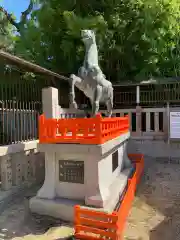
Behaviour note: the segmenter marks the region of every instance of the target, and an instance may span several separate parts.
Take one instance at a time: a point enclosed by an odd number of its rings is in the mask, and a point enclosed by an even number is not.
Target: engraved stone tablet
[[[84,184],[84,162],[82,161],[64,160],[60,160],[59,163],[59,181],[64,182],[77,183]]]

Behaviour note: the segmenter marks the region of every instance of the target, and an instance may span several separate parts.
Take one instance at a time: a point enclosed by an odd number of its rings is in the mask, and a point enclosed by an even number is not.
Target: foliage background
[[[26,11],[22,13],[21,19],[18,23],[14,16],[6,12],[4,8],[0,8],[0,48],[22,57],[61,74],[68,76],[72,73],[76,73],[83,60],[84,54],[84,47],[80,38],[80,29],[94,29],[96,32],[100,64],[105,74],[112,82],[131,81],[138,81],[147,79],[151,77],[176,77],[180,75],[179,59],[180,39],[179,19],[180,17],[180,0],[97,0],[40,0],[30,0],[30,4]]]

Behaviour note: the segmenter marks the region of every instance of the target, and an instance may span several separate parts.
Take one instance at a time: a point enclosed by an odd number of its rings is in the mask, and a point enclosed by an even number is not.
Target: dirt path
[[[130,214],[125,232],[125,240],[180,240],[180,164],[172,164],[152,162],[139,188]],[[21,200],[21,201],[15,203],[0,215],[0,240],[11,239],[18,240],[22,239],[27,240],[47,240],[45,239],[54,240],[60,238],[61,235],[66,235],[71,233],[72,229],[68,227],[62,228],[62,224],[59,220],[55,221],[50,218],[45,218],[34,216],[24,217],[25,213],[25,202]]]

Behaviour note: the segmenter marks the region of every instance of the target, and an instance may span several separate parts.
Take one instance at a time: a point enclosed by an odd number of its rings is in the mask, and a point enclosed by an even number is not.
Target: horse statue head
[[[86,46],[86,44],[92,44],[96,42],[95,37],[95,32],[92,30],[81,30],[81,34],[82,40]]]

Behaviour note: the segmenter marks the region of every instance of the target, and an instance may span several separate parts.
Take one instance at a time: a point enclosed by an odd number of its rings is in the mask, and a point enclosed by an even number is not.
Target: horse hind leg
[[[106,102],[107,110],[107,117],[111,117],[112,116],[113,104],[112,100],[110,99]]]
[[[97,112],[98,114],[99,108],[99,102],[98,101],[94,101],[92,105],[92,117],[96,116]]]
[[[112,116],[113,104],[113,88],[111,85],[108,89],[108,98],[106,103],[107,109],[107,116],[110,117]]]
[[[96,116],[97,112],[98,114],[99,108],[99,104],[102,94],[102,88],[99,86],[97,86],[94,94],[94,98],[92,102],[92,116]]]

